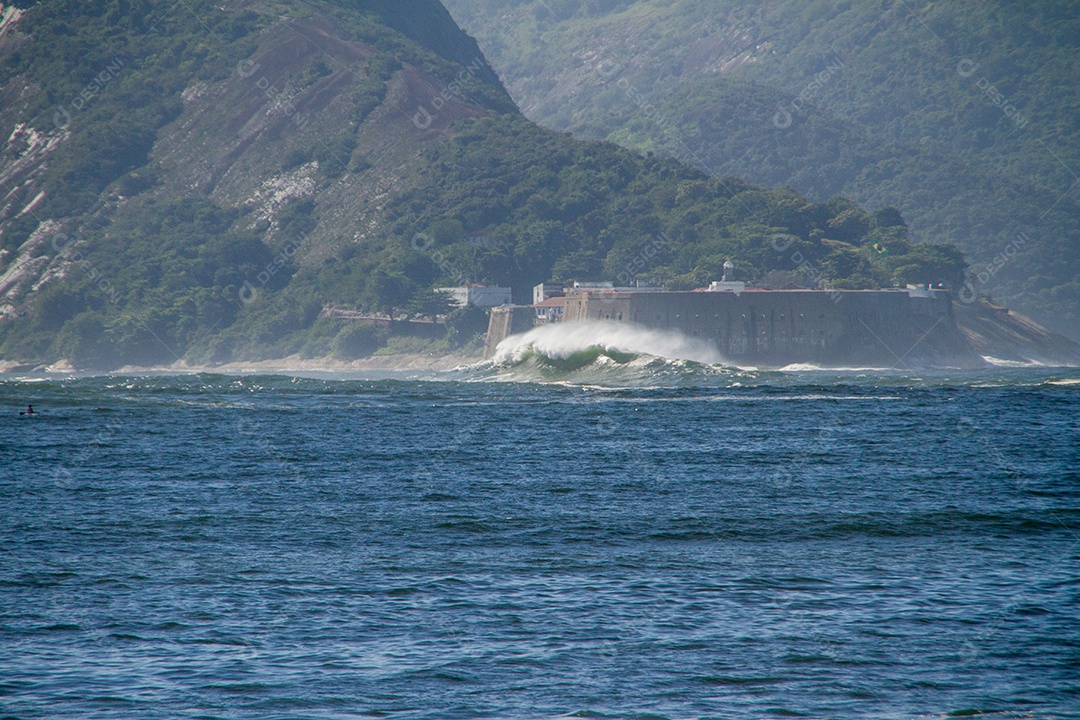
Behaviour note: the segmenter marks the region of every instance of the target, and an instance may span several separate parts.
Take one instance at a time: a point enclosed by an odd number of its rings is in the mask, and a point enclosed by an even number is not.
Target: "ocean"
[[[739,370],[686,360],[588,350],[562,357],[523,352],[508,366],[480,365],[442,373],[235,375],[0,376],[0,718],[913,718],[977,715],[1004,718],[1079,718],[1080,710],[1080,369],[1000,367],[981,371]],[[18,415],[31,402],[37,415]]]

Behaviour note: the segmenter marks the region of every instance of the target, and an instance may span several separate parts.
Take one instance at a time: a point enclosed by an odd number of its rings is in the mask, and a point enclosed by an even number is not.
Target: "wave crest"
[[[505,339],[498,346],[491,362],[493,367],[506,373],[501,377],[529,381],[567,381],[577,383],[620,386],[656,386],[698,384],[719,378],[729,380],[736,371],[725,366],[717,348],[702,341],[671,331],[664,331],[631,324],[599,321],[549,324]]]
[[[495,365],[515,365],[532,356],[556,362],[572,361],[576,358],[588,364],[602,356],[623,364],[639,356],[646,356],[714,365],[723,364],[723,358],[714,346],[674,331],[664,331],[632,324],[597,321],[546,324],[522,334],[509,336],[498,345],[494,358]]]

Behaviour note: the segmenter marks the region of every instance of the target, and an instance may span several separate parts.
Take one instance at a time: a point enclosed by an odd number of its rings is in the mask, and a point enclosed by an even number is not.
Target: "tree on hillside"
[[[454,310],[458,305],[446,290],[423,289],[414,294],[409,301],[406,309],[413,314],[429,317],[434,322],[437,316],[445,316]]]
[[[387,314],[392,318],[396,315],[397,311],[406,307],[410,296],[407,279],[402,275],[378,269],[368,279],[365,287],[364,298],[364,303],[369,309]]]

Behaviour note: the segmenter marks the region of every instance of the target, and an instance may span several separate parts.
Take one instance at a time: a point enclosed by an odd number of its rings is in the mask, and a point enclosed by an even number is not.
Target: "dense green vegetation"
[[[974,260],[970,283],[980,291],[1018,307],[1063,330],[1080,327],[1080,271],[1077,242],[1080,237],[1080,204],[1048,188],[1032,187],[932,149],[910,145],[885,145],[847,120],[826,114],[800,118],[781,132],[766,122],[782,99],[756,85],[738,81],[710,80],[689,84],[670,99],[653,118],[631,120],[611,137],[630,146],[645,145],[661,153],[684,157],[690,151],[710,167],[724,166],[724,158],[739,156],[739,162],[728,165],[733,173],[752,175],[757,181],[809,188],[812,195],[825,197],[844,192],[882,204],[897,198],[905,218],[915,215],[920,220],[912,235],[954,245]],[[674,130],[659,135],[655,129],[665,123]],[[957,178],[964,178],[967,188],[956,188]],[[746,123],[744,118],[757,116],[762,122]]]
[[[349,162],[359,127],[386,98],[388,83],[407,66],[442,84],[455,83],[456,93],[500,112],[516,111],[487,66],[477,69],[475,42],[455,42],[452,21],[436,0],[408,5],[380,0],[359,3],[257,1],[232,12],[204,0],[192,0],[171,8],[141,0],[49,0],[32,4],[0,48],[0,87],[30,86],[24,105],[5,121],[65,135],[38,180],[11,192],[0,217],[0,272],[9,267],[28,238],[44,221],[55,221],[53,232],[28,251],[30,263],[66,259],[59,272],[22,299],[19,315],[0,324],[1,356],[34,360],[66,357],[88,368],[171,362],[195,349],[201,359],[275,355],[292,352],[343,357],[370,353],[387,343],[389,330],[317,316],[329,302],[430,316],[449,312],[445,299],[410,283],[401,303],[363,302],[367,295],[332,291],[334,275],[320,281],[318,267],[309,270],[287,298],[280,295],[299,266],[296,251],[316,222],[315,202],[293,201],[276,213],[274,238],[245,229],[244,209],[227,207],[175,184],[150,157],[160,132],[182,116],[184,89],[234,81],[241,61],[260,51],[260,36],[283,17],[308,18],[339,28],[359,45],[373,48],[346,71],[367,77],[347,98],[350,122],[289,151],[270,166],[286,170],[316,159],[326,185],[347,172],[364,172],[364,161]],[[321,59],[312,64],[285,69],[281,96],[294,96],[333,72]],[[475,335],[476,317],[451,314],[443,332],[451,346],[468,344]],[[28,212],[19,211],[40,190],[44,199]],[[3,161],[15,163],[18,144],[8,147]],[[409,335],[405,326],[393,329],[397,335]]]
[[[24,117],[45,133],[59,126],[72,134],[53,156],[44,188],[48,200],[35,210],[39,219],[69,217],[91,209],[106,186],[148,163],[158,129],[177,118],[183,109],[180,95],[191,80],[215,81],[231,71],[239,59],[252,52],[258,16],[250,12],[230,15],[206,12],[208,1],[192,1],[193,12],[201,12],[206,24],[196,23],[185,13],[169,13],[151,0],[86,0],[77,4],[66,2],[38,3],[28,10],[19,28],[33,39],[5,56],[0,64],[0,86],[20,76],[31,78],[40,89],[29,97]],[[16,247],[25,234],[3,232],[3,247]]]
[[[81,3],[56,0],[31,8],[20,28],[32,41],[10,51],[0,83],[29,76],[42,88],[24,117],[48,131],[56,105],[90,81],[100,64],[122,58],[120,69],[85,108],[44,174],[47,199],[28,217],[0,219],[5,264],[41,220],[55,220],[62,231],[36,246],[34,260],[67,260],[25,299],[18,316],[0,322],[0,358],[27,360],[69,359],[84,367],[278,357],[292,354],[353,358],[378,352],[475,347],[486,317],[475,309],[454,310],[434,288],[470,282],[512,286],[516,298],[527,298],[531,285],[550,280],[653,281],[678,289],[699,287],[721,277],[724,261],[732,260],[742,278],[773,286],[872,288],[907,283],[961,283],[965,262],[953,246],[911,242],[901,214],[890,207],[873,213],[839,196],[817,204],[789,189],[763,189],[729,176],[711,178],[685,164],[543,129],[515,113],[499,87],[446,58],[469,52],[428,39],[430,28],[394,3],[319,3],[265,2],[231,14],[189,2],[215,22],[206,25],[181,16],[135,21],[126,14],[150,7],[115,0]],[[366,83],[340,101],[352,103],[347,122],[316,138],[299,140],[266,166],[272,176],[318,160],[323,190],[375,171],[359,160],[342,163],[369,134],[412,132],[407,112],[393,105],[392,84],[407,67],[447,84],[489,112],[480,118],[459,120],[447,134],[410,146],[411,156],[393,175],[394,189],[379,201],[379,225],[361,238],[313,247],[308,235],[337,209],[310,198],[295,198],[275,209],[273,221],[253,222],[249,205],[234,206],[175,181],[152,159],[158,136],[185,111],[179,95],[198,80],[211,86],[252,53],[268,24],[284,13],[319,13],[374,50],[356,59]],[[287,82],[305,88],[334,71],[318,62],[294,69]]]
[[[756,183],[788,185],[820,202],[842,193],[868,206],[896,206],[905,215],[914,239],[955,244],[973,261],[973,286],[1061,331],[1080,337],[1080,96],[1074,79],[1080,75],[1080,16],[1069,3],[838,3],[825,0],[785,0],[765,4],[734,0],[615,0],[584,3],[531,0],[446,0],[455,17],[475,36],[529,117],[545,125],[675,157],[715,174],[734,174]]]
[[[178,118],[183,108],[181,93],[193,83],[222,81],[257,48],[258,32],[268,25],[275,10],[302,16],[313,13],[313,6],[330,14],[358,40],[372,43],[382,54],[365,67],[375,82],[367,98],[357,99],[359,119],[383,98],[382,84],[405,62],[450,81],[459,68],[387,29],[398,25],[407,31],[416,28],[415,10],[384,0],[363,2],[353,9],[334,2],[309,3],[267,2],[255,10],[224,13],[211,0],[185,0],[181,8],[163,6],[150,0],[47,0],[33,4],[18,28],[32,40],[0,57],[0,86],[20,76],[30,77],[40,90],[31,95],[23,114],[33,125],[47,132],[59,126],[72,134],[52,158],[44,188],[48,201],[36,209],[37,219],[69,217],[90,210],[108,184],[122,180],[129,191],[154,180],[154,167],[147,167],[158,129]],[[349,139],[329,138],[312,149],[312,153],[336,157],[349,154]],[[490,105],[506,104],[498,89],[474,82],[469,91],[481,94]],[[32,219],[24,219],[21,230],[3,233],[2,247],[14,248],[26,237]],[[443,10],[435,0],[425,0],[427,13]],[[293,79],[298,85],[319,79],[309,74]],[[338,163],[324,162],[330,173],[339,172]]]
[[[792,190],[757,188],[732,177],[713,179],[672,160],[639,156],[605,143],[582,143],[514,117],[496,117],[472,122],[450,143],[431,148],[418,186],[398,199],[393,207],[403,218],[394,227],[401,240],[387,248],[380,263],[406,277],[450,281],[445,269],[468,280],[512,285],[517,297],[527,297],[528,289],[537,282],[598,279],[626,282],[642,278],[677,288],[701,287],[723,276],[722,263],[731,259],[743,278],[760,280],[770,273],[791,273],[786,282],[861,288],[889,287],[899,283],[959,283],[964,267],[961,255],[949,246],[910,243],[900,214],[891,209],[872,214],[841,198],[815,205]],[[434,244],[427,252],[417,253],[405,240],[420,233]],[[481,233],[492,239],[489,246],[470,245],[464,237]]]

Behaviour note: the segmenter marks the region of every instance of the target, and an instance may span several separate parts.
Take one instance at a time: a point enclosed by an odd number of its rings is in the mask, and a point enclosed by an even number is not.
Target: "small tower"
[[[745,290],[745,283],[734,280],[735,272],[733,263],[728,259],[723,266],[724,273],[722,281],[712,281],[706,290],[712,292],[732,292],[739,294]]]

